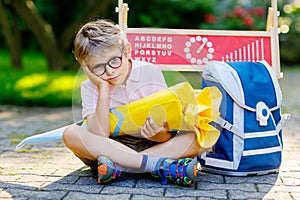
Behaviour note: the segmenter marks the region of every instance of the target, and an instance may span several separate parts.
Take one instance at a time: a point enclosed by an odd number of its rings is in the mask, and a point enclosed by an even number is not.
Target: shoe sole
[[[99,174],[102,175],[106,175],[107,171],[107,165],[106,164],[102,164],[98,166],[98,183],[101,184],[102,183],[100,179]]]

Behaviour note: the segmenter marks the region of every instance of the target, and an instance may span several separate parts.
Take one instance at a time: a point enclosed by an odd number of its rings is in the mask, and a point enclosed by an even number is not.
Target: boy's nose
[[[106,74],[109,75],[113,74],[114,70],[115,69],[111,68],[108,64],[106,67]]]

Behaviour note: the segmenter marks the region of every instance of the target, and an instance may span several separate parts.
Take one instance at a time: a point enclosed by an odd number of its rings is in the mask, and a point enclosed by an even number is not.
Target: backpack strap
[[[233,125],[221,117],[219,117],[216,121],[217,124],[229,131],[235,134],[241,138],[244,138],[244,133]]]

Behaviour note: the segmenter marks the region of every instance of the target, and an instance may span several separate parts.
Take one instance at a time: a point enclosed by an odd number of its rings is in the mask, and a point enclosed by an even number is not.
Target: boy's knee
[[[74,133],[75,133],[75,128],[74,126],[76,125],[71,125],[67,127],[64,131],[62,135],[62,138],[66,146],[70,148],[71,148],[73,144],[72,140],[73,142],[75,138],[76,137]]]

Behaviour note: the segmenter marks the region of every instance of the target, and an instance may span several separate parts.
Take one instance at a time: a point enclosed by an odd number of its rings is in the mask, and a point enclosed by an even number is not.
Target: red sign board
[[[127,37],[132,46],[132,55],[133,59],[146,61],[158,64],[175,65],[204,65],[209,61],[213,60],[220,61],[226,61],[230,62],[235,61],[259,61],[266,60],[271,66],[271,46],[270,37],[266,36],[242,36],[230,35],[226,36],[220,35],[188,35],[182,34],[138,33],[128,33]]]

